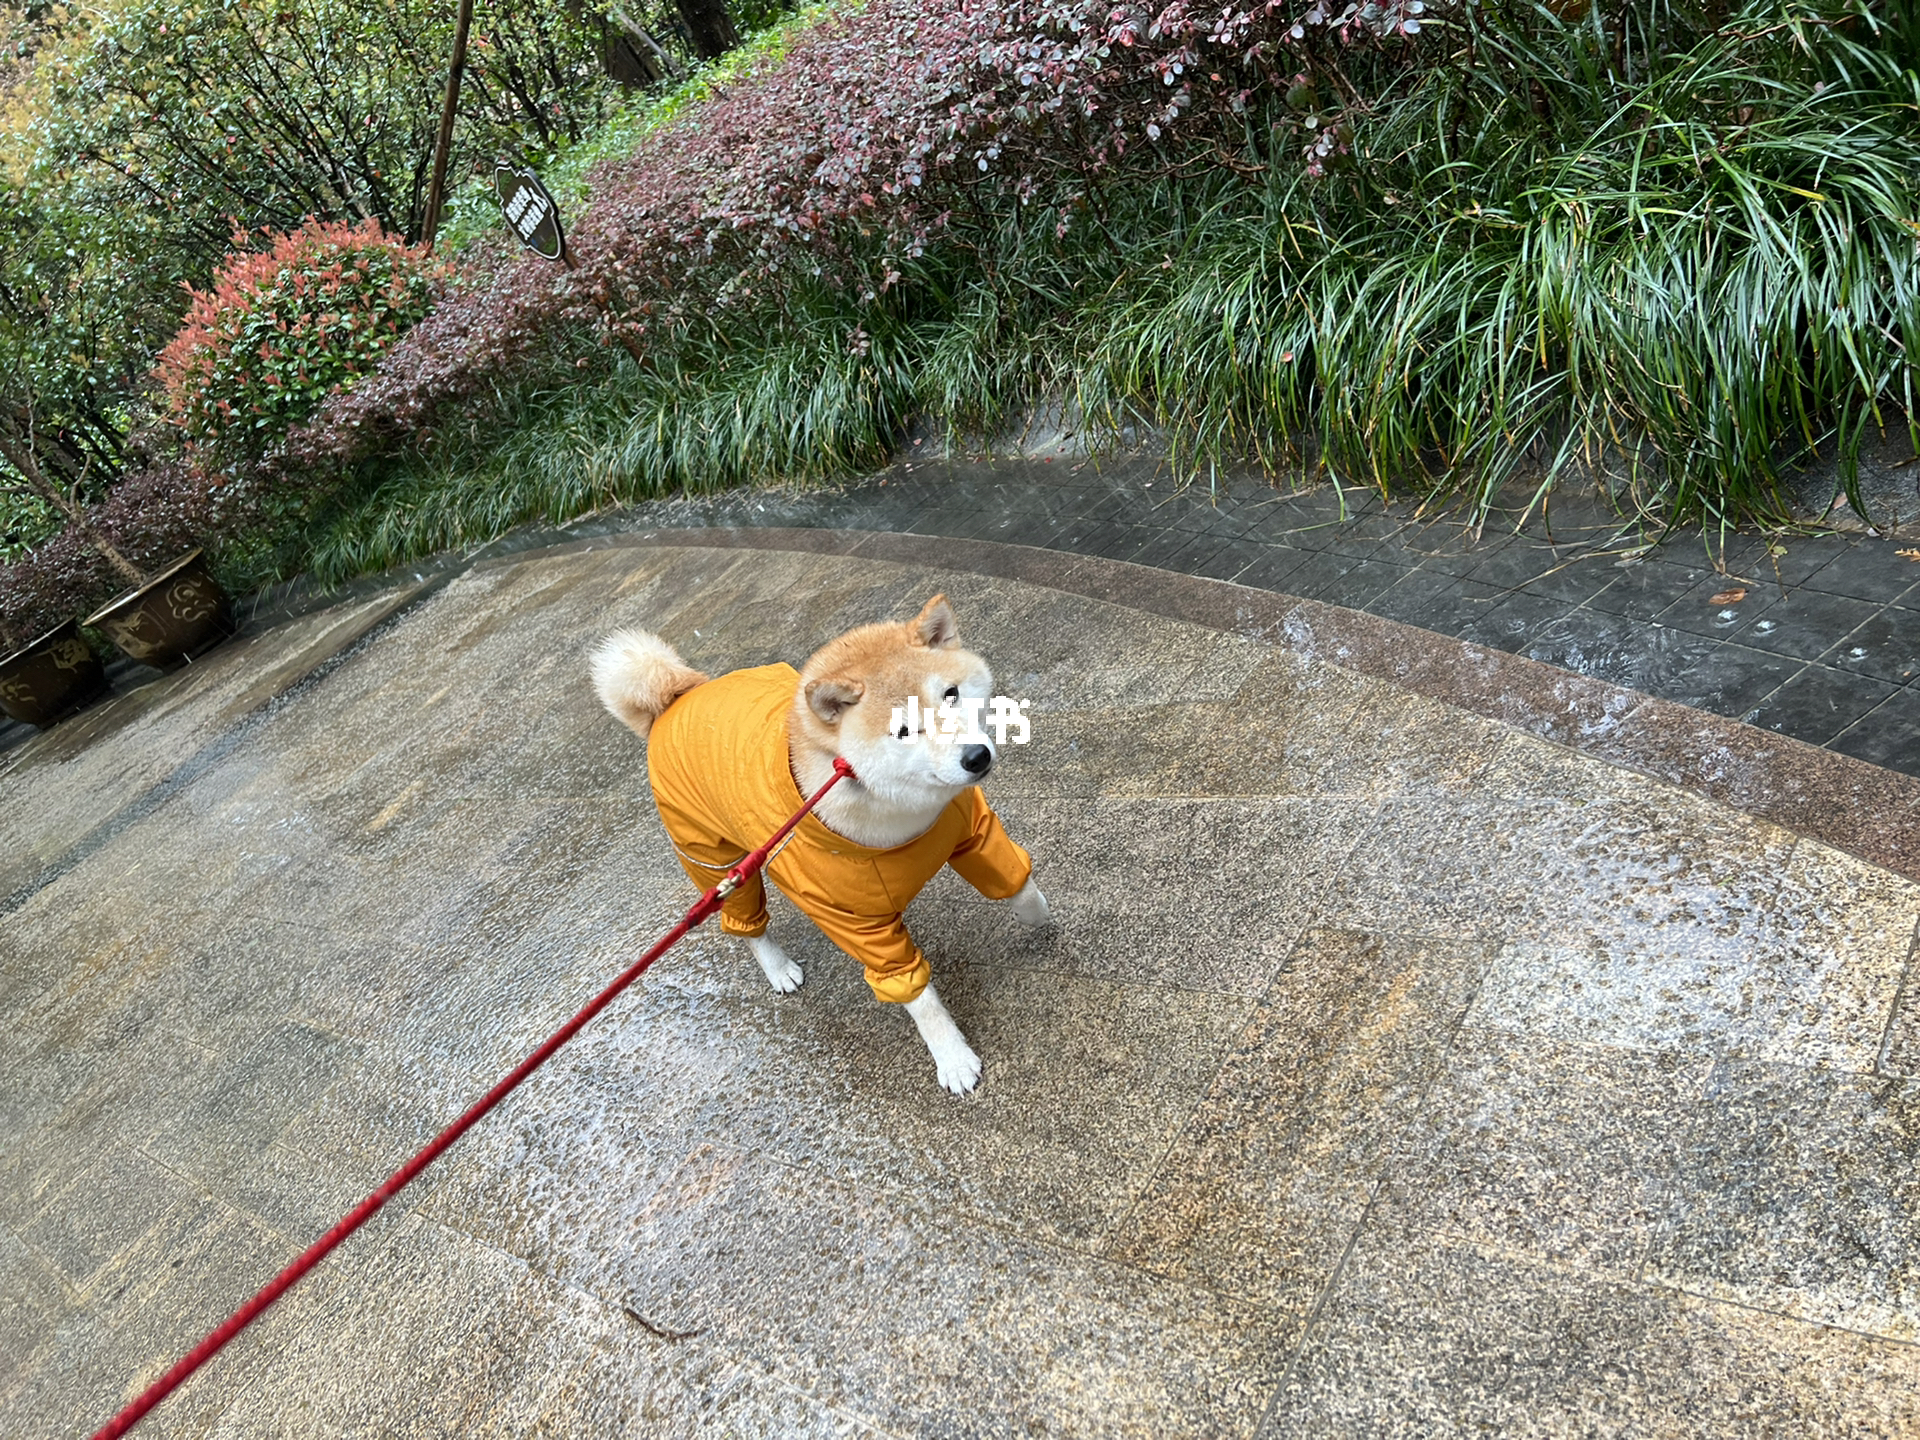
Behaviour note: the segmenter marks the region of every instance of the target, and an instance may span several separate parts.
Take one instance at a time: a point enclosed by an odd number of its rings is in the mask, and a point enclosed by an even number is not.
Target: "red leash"
[[[721,908],[723,900],[764,866],[771,852],[839,781],[854,774],[845,759],[835,758],[834,773],[771,838],[742,859],[716,886],[704,893],[682,919],[633,964],[459,1118],[372,1193],[96,1434],[94,1440],[124,1436],[138,1421],[229,1342],[527,1078],[681,938]]]

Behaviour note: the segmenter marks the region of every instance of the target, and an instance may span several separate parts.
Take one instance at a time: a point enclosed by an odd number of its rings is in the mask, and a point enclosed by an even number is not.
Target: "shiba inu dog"
[[[610,635],[591,657],[592,683],[606,708],[648,742],[649,776],[657,807],[688,876],[703,891],[774,831],[833,774],[835,758],[845,757],[855,775],[836,786],[771,857],[764,872],[833,941],[862,964],[877,999],[904,1005],[930,1050],[941,1086],[963,1095],[978,1085],[982,1065],[931,984],[928,963],[904,926],[904,909],[943,865],[950,865],[986,898],[1009,901],[1016,919],[1033,927],[1049,923],[1048,903],[1033,881],[1030,856],[1009,838],[978,787],[997,759],[991,737],[954,744],[933,725],[908,723],[991,695],[992,674],[981,657],[962,648],[954,614],[944,596],[935,596],[911,622],[862,625],[820,648],[798,673],[784,663],[737,671],[713,679],[688,667],[668,643],[643,630]],[[775,991],[790,992],[802,984],[803,971],[770,936],[763,884],[758,877],[726,898],[721,915],[723,930],[746,939]]]

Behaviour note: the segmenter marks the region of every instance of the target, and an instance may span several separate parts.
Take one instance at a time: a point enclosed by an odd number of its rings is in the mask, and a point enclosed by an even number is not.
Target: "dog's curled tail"
[[[680,696],[706,681],[710,677],[687,666],[670,644],[647,631],[632,629],[612,633],[599,645],[591,657],[591,674],[597,695],[608,710],[643,739],[648,735],[652,723]]]

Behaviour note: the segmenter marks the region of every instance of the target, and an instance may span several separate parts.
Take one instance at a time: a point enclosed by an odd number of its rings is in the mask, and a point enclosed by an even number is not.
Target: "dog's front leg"
[[[1012,914],[1019,923],[1031,927],[1040,927],[1051,923],[1050,909],[1044,896],[1030,875],[1022,889],[1009,899],[1008,903]]]
[[[974,1089],[981,1075],[982,1061],[970,1046],[930,983],[916,999],[906,1004],[906,1010],[913,1019],[935,1062],[939,1084],[956,1095],[963,1095]]]
[[[779,993],[791,993],[799,988],[804,978],[804,973],[799,963],[791,959],[769,935],[748,938],[748,943],[772,987]]]

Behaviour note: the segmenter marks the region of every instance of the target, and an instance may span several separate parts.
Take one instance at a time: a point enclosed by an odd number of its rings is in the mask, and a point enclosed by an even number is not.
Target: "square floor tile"
[[[1807,585],[1813,576],[1831,564],[1846,557],[1855,543],[1842,536],[1803,536],[1783,535],[1741,535],[1730,538],[1720,553],[1727,573],[1758,585],[1776,595]]]
[[[1407,570],[1391,586],[1372,597],[1362,608],[1376,615],[1457,637],[1487,615],[1494,605],[1505,598],[1505,592],[1456,575],[1423,567]]]
[[[1362,609],[1409,573],[1404,566],[1376,559],[1360,559],[1352,568],[1323,584],[1315,597],[1327,603]]]
[[[1677,1146],[1679,1185],[1672,1199],[1670,1228],[1656,1241],[1649,1259],[1649,1276],[1678,1289],[1910,1343],[1920,1339],[1920,1149],[1920,1084],[1770,1065],[1733,1063],[1716,1074],[1692,1130]]]
[[[1308,1334],[1259,1440],[1321,1440],[1329,1436],[1400,1440],[1445,1436],[1821,1437],[1825,1440],[1882,1440],[1920,1428],[1920,1349],[1506,1254],[1495,1249],[1375,1223],[1356,1244]]]
[[[1755,596],[1732,608],[1739,616],[1739,622],[1726,637],[1748,646],[1809,660],[1825,657],[1828,663],[1850,635],[1881,612],[1878,603],[1802,589],[1772,601],[1757,609],[1750,608]],[[1683,600],[1660,618],[1672,624],[1674,613],[1687,603]],[[1712,618],[1717,621],[1720,611],[1713,610]]]
[[[1459,638],[1468,642],[1511,653],[1525,653],[1530,645],[1575,608],[1566,601],[1531,595],[1523,591],[1508,591],[1503,598],[1491,603],[1485,613],[1457,632]]]
[[[1300,551],[1298,558],[1288,569],[1283,582],[1276,587],[1285,593],[1308,598],[1318,598],[1362,563],[1358,558],[1324,551]]]
[[[1920,585],[1920,563],[1898,555],[1897,550],[1913,548],[1911,540],[1864,539],[1855,541],[1845,553],[1839,555],[1808,578],[1807,589],[1881,603],[1899,603]]]
[[[1736,827],[1702,805],[1691,819],[1624,799],[1592,807],[1549,848],[1534,838],[1538,914],[1528,926],[1515,923],[1475,1002],[1474,1022],[1573,1042],[1796,1062],[1864,1073],[1873,1070],[1899,996],[1920,910],[1920,886],[1817,843],[1751,820]]]
[[[1577,547],[1552,547],[1522,538],[1489,555],[1468,575],[1479,583],[1510,589],[1516,593],[1573,604],[1582,603],[1620,577],[1610,560],[1585,557]]]
[[[1243,539],[1229,539],[1194,564],[1183,566],[1187,573],[1232,582],[1264,556],[1268,548]]]
[[[936,1201],[843,1184],[807,1170],[770,1166],[755,1157],[708,1149],[693,1156],[631,1229],[623,1254],[608,1257],[606,1285],[662,1328],[692,1331],[829,1404],[862,1415],[893,1434],[952,1435],[977,1431],[983,1414],[1025,1416],[1035,1433],[1092,1434],[1153,1440],[1169,1434],[1250,1434],[1270,1401],[1300,1321],[1199,1288],[1158,1282],[1140,1271],[960,1219]]]
[[[1582,606],[1548,623],[1528,638],[1518,653],[1612,684],[1728,714],[1745,713],[1794,673],[1800,663],[1760,652],[1728,647],[1724,643],[1679,630],[1605,614]]]
[[[1920,687],[1909,685],[1866,713],[1828,742],[1832,749],[1876,765],[1911,775],[1920,775]]]
[[[1686,636],[1682,631],[1655,632],[1669,638],[1670,650],[1649,649],[1640,653],[1651,662],[1643,668],[1629,669],[1629,684],[1665,699],[1750,723],[1767,697],[1802,671],[1805,662],[1729,643],[1715,643]]]
[[[1389,538],[1405,528],[1405,520],[1378,513],[1343,518],[1325,532],[1319,547],[1331,553],[1362,559],[1372,555]]]
[[[1824,657],[1824,663],[1836,669],[1866,675],[1900,685],[1906,685],[1920,675],[1920,610],[1889,606],[1857,628]]]
[[[1514,537],[1504,532],[1485,533],[1477,538],[1470,528],[1453,521],[1433,520],[1412,523],[1384,538],[1374,554],[1379,558],[1415,566],[1426,571],[1463,576],[1468,575],[1496,552],[1516,542]]]
[[[1062,525],[1045,544],[1050,548],[1086,555],[1109,555],[1131,531],[1132,527],[1108,520],[1093,520],[1082,517]]]
[[[1318,553],[1280,545],[1259,545],[1251,562],[1234,577],[1235,583],[1253,588],[1288,594],[1298,594],[1292,584],[1292,578],[1306,562]]]
[[[1678,594],[1656,617],[1663,627],[1724,640],[1746,631],[1783,597],[1779,591],[1757,583],[1744,583],[1726,575],[1708,574]],[[1778,626],[1770,625],[1765,633],[1771,633]]]
[[[1818,745],[1825,745],[1900,690],[1887,682],[1819,665],[1809,665],[1762,702],[1748,722]]]
[[[20,1238],[47,1260],[76,1290],[85,1291],[97,1273],[175,1208],[200,1202],[198,1188],[142,1153],[114,1145],[104,1153],[94,1167],[50,1201],[38,1218],[21,1232]]]
[[[1703,562],[1695,565],[1656,553],[1628,564],[1613,562],[1616,578],[1589,601],[1589,608],[1635,620],[1650,621],[1657,618],[1681,596],[1712,576],[1711,569]]]
[[[1488,957],[1484,945],[1318,929],[1305,935],[1239,1039],[1213,1087],[1180,1135],[1111,1246],[1111,1254],[1150,1271],[1213,1287],[1300,1314],[1328,1281],[1366,1209],[1374,1183],[1397,1158],[1400,1132],[1417,1111]]]
[[[1689,1132],[1713,1063],[1703,1057],[1579,1045],[1468,1025],[1451,1051],[1407,1141],[1412,1160],[1389,1175],[1384,1193],[1408,1224],[1552,1261],[1633,1275],[1672,1202],[1678,1141]]]
[[[1131,555],[1125,557],[1133,563],[1158,568],[1178,569],[1175,559],[1184,550],[1197,544],[1204,550],[1216,549],[1224,542],[1210,537],[1199,538],[1184,529],[1166,528],[1157,531]]]

